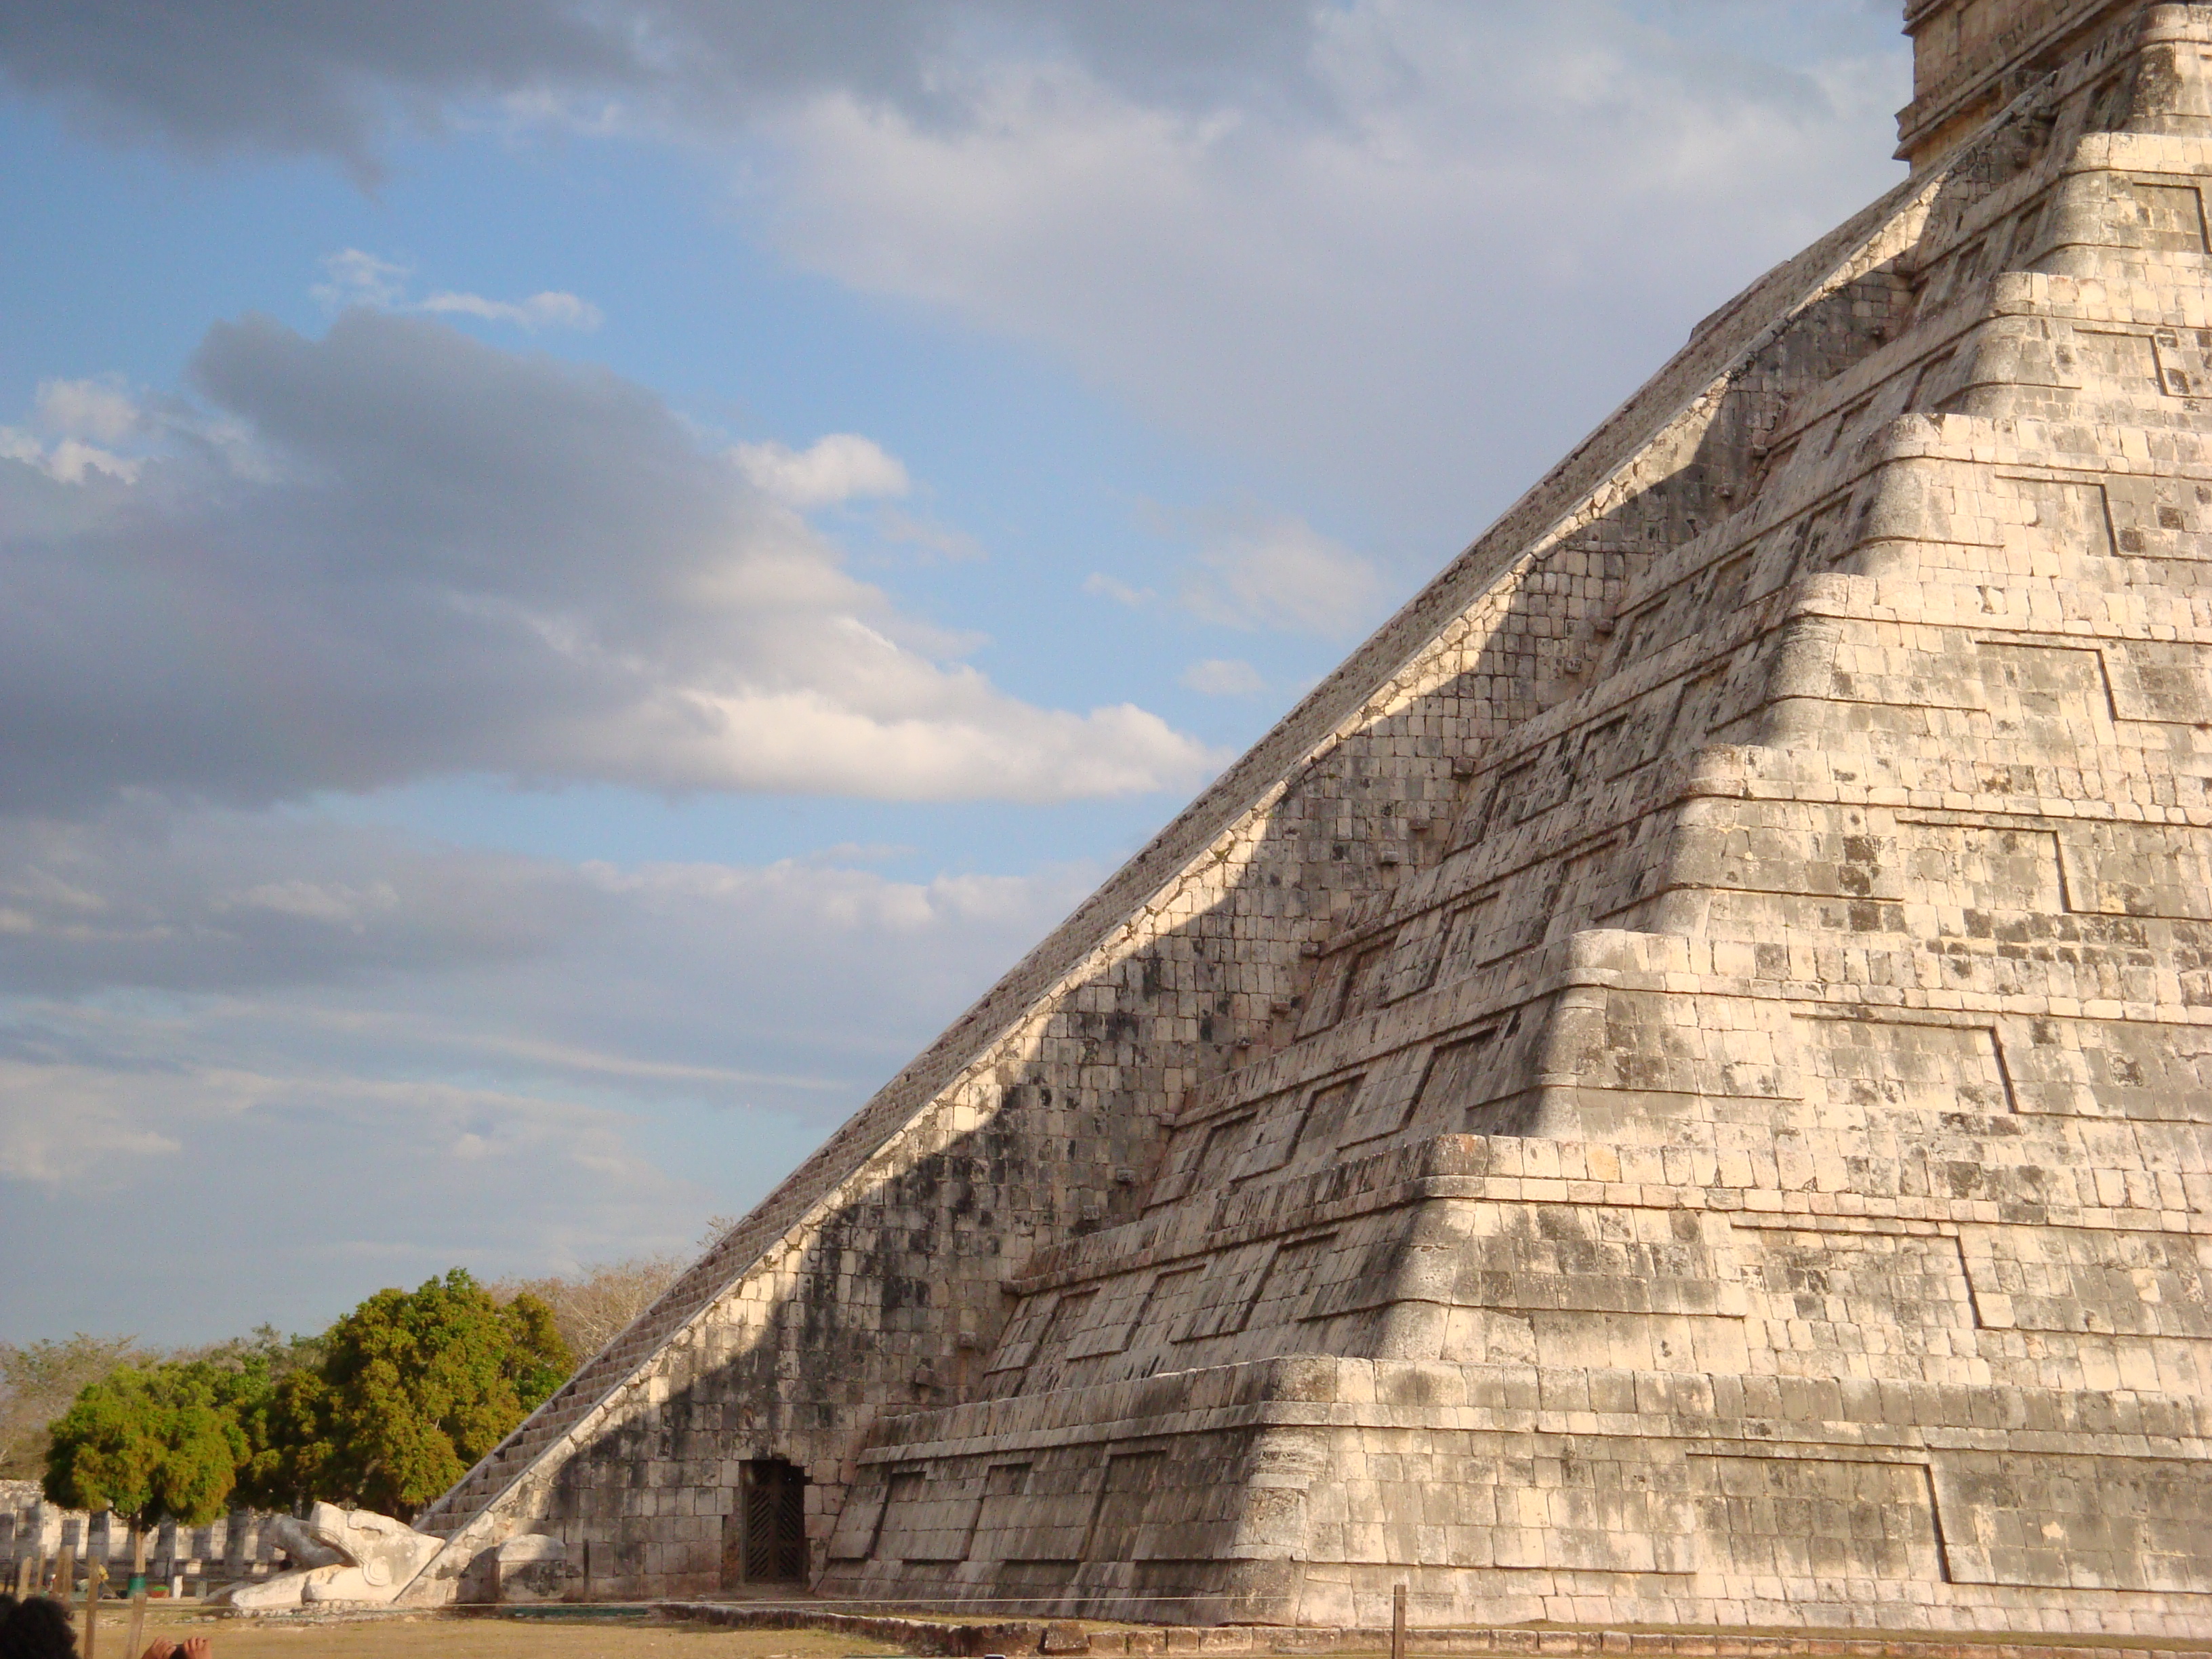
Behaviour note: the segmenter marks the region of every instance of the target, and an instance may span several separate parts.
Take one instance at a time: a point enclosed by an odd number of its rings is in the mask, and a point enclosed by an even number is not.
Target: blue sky
[[[1890,121],[1910,78],[1893,8],[1873,0],[1571,0],[1546,8],[1437,0],[1226,0],[1210,7],[1063,0],[889,0],[876,8],[661,0],[278,7],[0,7],[0,1255],[13,1268],[0,1340],[94,1328],[169,1341],[323,1322],[368,1291],[460,1263],[499,1276],[688,1246],[712,1214],[742,1211],[1656,365],[1700,315],[1894,180]]]

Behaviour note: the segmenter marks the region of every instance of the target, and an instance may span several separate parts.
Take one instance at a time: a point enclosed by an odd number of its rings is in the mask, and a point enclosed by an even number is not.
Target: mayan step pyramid
[[[1404,1583],[1417,1624],[1829,1626],[2212,1636],[2212,6],[2082,0],[1916,0],[1917,96],[1900,120],[1910,180],[1708,319],[1658,374],[422,1521],[452,1540],[413,1595],[451,1595],[468,1560],[519,1532],[590,1546],[592,1595],[651,1595],[787,1582],[842,1595],[1170,1621],[1376,1626]]]

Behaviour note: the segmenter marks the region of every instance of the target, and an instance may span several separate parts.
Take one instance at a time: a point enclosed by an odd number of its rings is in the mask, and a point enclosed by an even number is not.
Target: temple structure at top
[[[650,1596],[783,1581],[840,1594],[1158,1620],[1376,1626],[1404,1583],[1418,1623],[1812,1626],[2212,1637],[2212,6],[2105,0],[1914,0],[1915,98],[1899,120],[1910,179],[1698,325],[1684,349],[422,1520],[450,1540],[410,1597],[447,1596],[483,1550],[520,1534],[590,1544],[593,1595]]]

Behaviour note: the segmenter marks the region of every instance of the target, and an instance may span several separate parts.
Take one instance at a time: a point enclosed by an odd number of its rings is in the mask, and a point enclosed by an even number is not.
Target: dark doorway
[[[725,1584],[803,1583],[807,1570],[805,1515],[805,1474],[783,1458],[752,1459],[743,1464],[736,1509],[725,1521],[723,1562]]]

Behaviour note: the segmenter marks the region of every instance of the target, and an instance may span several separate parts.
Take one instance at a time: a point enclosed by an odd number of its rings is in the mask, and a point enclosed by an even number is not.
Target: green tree
[[[278,1378],[254,1407],[248,1429],[255,1445],[243,1481],[250,1497],[274,1506],[308,1498],[350,1504],[406,1518],[448,1488],[558,1386],[574,1364],[550,1309],[538,1297],[522,1293],[502,1304],[458,1267],[410,1292],[386,1289],[367,1300],[319,1338],[320,1363]]]
[[[143,1574],[146,1529],[164,1518],[186,1525],[202,1525],[222,1513],[251,1449],[239,1421],[241,1401],[265,1387],[265,1375],[203,1359],[121,1366],[83,1388],[68,1410],[50,1425],[43,1489],[48,1500],[67,1508],[114,1510],[128,1519],[132,1531],[134,1577]]]
[[[140,1350],[134,1337],[101,1338],[80,1333],[70,1339],[38,1340],[19,1345],[0,1343],[0,1479],[39,1480],[46,1468],[49,1424],[63,1413],[87,1385],[98,1382],[124,1364],[148,1364],[154,1357]]]
[[[241,1502],[256,1508],[284,1510],[304,1498],[346,1498],[329,1473],[332,1459],[328,1389],[316,1364],[298,1368],[273,1381],[270,1389],[248,1403],[241,1414],[241,1425],[251,1449],[248,1460],[240,1471],[238,1495]]]

